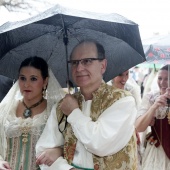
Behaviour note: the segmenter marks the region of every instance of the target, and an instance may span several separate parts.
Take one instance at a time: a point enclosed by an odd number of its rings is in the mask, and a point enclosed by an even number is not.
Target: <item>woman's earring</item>
[[[43,88],[43,96],[45,99],[46,95],[46,88]]]

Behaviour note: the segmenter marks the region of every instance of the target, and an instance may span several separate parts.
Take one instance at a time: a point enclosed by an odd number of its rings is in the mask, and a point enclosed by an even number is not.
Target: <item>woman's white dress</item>
[[[149,139],[146,144],[146,147],[143,154],[142,161],[142,170],[170,170],[170,160],[165,153],[165,152],[162,146],[160,144],[157,148],[154,144],[153,145]],[[147,94],[143,98],[141,106],[139,109],[139,115],[145,114],[147,111],[153,104],[155,100],[159,95],[159,92],[151,92]],[[166,110],[167,108],[163,107],[165,108],[160,108],[156,111],[155,116],[156,119],[165,119],[165,118],[167,115]],[[170,146],[170,140],[169,142],[169,148]],[[166,133],[170,133],[170,130],[169,132]],[[164,130],[163,128],[162,130]]]

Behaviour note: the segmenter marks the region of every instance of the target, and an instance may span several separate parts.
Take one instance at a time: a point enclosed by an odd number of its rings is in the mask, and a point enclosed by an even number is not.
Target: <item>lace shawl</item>
[[[5,159],[7,146],[5,130],[5,126],[6,128],[8,121],[6,120],[10,119],[10,114],[11,116],[14,114],[19,100],[22,100],[23,97],[22,96],[19,89],[18,81],[16,81],[16,82],[9,91],[5,97],[0,104],[0,159]],[[47,113],[47,117],[48,117],[51,111],[51,108],[53,104],[57,103],[60,99],[64,97],[65,94],[63,90],[57,80],[53,74],[51,70],[49,70],[49,79],[47,89],[47,93],[46,97],[47,101],[47,108],[48,112]],[[20,119],[17,120],[20,121]],[[32,130],[33,132],[33,129]]]

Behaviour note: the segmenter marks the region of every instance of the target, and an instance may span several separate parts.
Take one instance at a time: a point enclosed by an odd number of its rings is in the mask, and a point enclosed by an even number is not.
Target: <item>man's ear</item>
[[[102,74],[104,74],[106,70],[107,66],[107,60],[105,59],[103,60],[102,61],[101,68]]]

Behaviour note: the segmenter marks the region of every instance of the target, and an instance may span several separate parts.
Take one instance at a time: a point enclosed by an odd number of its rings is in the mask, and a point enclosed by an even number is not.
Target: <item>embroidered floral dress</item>
[[[14,84],[0,104],[0,161],[8,161],[10,165],[12,170],[35,170],[40,168],[36,164],[35,147],[38,140],[44,128],[48,118],[51,113],[52,107],[56,105],[61,99],[65,94],[63,90],[59,84],[51,70],[49,68],[49,76],[48,85],[46,90],[46,94],[44,97],[47,101],[47,106],[45,110],[40,114],[36,115],[32,118],[23,119],[16,116],[16,109],[18,105],[18,102],[23,100],[23,96],[20,92],[18,80]]]
[[[36,158],[35,147],[38,140],[43,130],[47,120],[49,114],[47,114],[49,109],[45,109],[41,114],[36,115],[32,118],[22,119],[21,117],[19,118],[13,113],[9,114],[5,124],[5,130],[7,142],[6,161],[9,162],[10,166],[13,170],[34,170],[41,169],[36,164]]]

